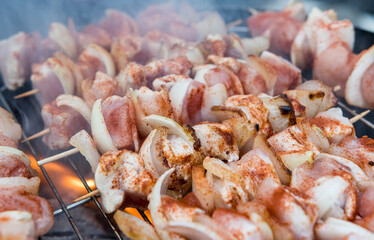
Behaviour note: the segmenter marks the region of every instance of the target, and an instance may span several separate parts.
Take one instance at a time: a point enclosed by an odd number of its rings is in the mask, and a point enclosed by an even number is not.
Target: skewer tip
[[[357,115],[350,119],[350,121],[352,124],[356,122],[365,116],[371,111],[369,110],[367,110],[363,112],[358,115]]]
[[[38,93],[39,91],[39,89],[32,89],[32,90],[25,92],[21,94],[15,96],[14,99],[18,99],[34,95]]]
[[[42,136],[47,134],[51,131],[50,130],[49,128],[45,129],[25,139],[20,142],[23,143],[31,140]]]
[[[237,26],[241,24],[242,24],[243,20],[242,22],[242,19],[239,19],[235,21],[228,24],[227,23],[227,28],[229,28]]]
[[[340,90],[341,90],[341,86],[340,85],[336,85],[333,89],[334,92],[336,92]]]
[[[101,193],[99,191],[97,188],[96,190],[94,190],[72,201],[74,202],[74,203],[88,198],[91,197],[95,196]]]
[[[48,163],[64,158],[70,156],[79,152],[79,149],[75,148],[73,148],[71,149],[66,151],[55,155],[44,159],[42,160],[37,161],[37,164],[40,166],[45,164]]]

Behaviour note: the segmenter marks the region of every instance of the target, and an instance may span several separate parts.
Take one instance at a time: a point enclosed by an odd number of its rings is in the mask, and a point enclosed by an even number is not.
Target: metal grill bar
[[[51,179],[43,166],[39,166],[50,187],[59,203],[63,211],[68,219],[74,231],[79,239],[84,239],[74,220],[71,215],[61,197],[54,185]],[[3,104],[8,112],[12,114],[15,120],[16,121],[18,120],[14,117],[14,113],[5,99],[1,91],[0,95],[0,99]],[[27,145],[31,153],[38,162],[40,160],[39,159],[33,147],[30,142],[27,142]],[[26,137],[24,133],[24,131],[22,134],[24,139]]]

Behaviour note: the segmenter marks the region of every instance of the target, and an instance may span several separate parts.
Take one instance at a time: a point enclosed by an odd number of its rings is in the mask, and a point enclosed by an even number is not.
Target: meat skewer
[[[80,197],[73,201],[79,201],[84,199],[87,198],[97,195],[100,193],[99,190],[95,190],[91,192]],[[350,122],[353,123],[356,121],[358,121],[358,119],[364,116],[369,112],[366,111],[362,113],[361,114],[354,117],[350,119]]]

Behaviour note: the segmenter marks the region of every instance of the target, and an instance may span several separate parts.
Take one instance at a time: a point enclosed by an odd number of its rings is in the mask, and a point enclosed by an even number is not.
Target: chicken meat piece
[[[142,87],[138,90],[134,91],[132,95],[132,99],[134,104],[136,117],[137,128],[140,135],[145,138],[150,132],[152,129],[150,126],[143,122],[143,118],[150,115],[154,114],[165,117],[172,118],[173,116],[173,110],[170,99],[169,93],[166,89],[162,89],[159,91],[153,91],[146,87]]]
[[[168,221],[181,222],[192,222],[193,220],[194,215],[198,214],[202,214],[205,212],[201,209],[193,206],[186,205],[185,201],[179,201],[171,197],[166,195],[162,195],[161,198],[161,202],[164,213]]]
[[[232,210],[225,209],[223,208],[219,208],[214,211],[212,217],[213,221],[221,228],[228,232],[236,239],[248,239],[246,240],[264,239],[258,226],[244,215],[243,215]]]
[[[31,240],[36,238],[35,233],[35,225],[30,212],[24,211],[6,211],[0,213],[0,238],[6,240]]]
[[[160,90],[164,87],[168,88],[172,107],[173,107],[174,117],[173,119],[180,123],[189,124],[193,124],[199,122],[201,118],[201,112],[202,102],[204,94],[206,87],[202,82],[195,81],[188,77],[183,75],[178,75],[172,74],[164,77],[158,78],[154,80],[152,84],[156,90]]]
[[[204,40],[199,43],[200,48],[205,57],[212,55],[220,57],[224,57],[227,49],[227,44],[225,40],[222,35],[216,34],[208,34],[204,39]]]
[[[43,136],[43,142],[51,149],[62,149],[70,147],[69,141],[71,137],[81,130],[85,130],[89,133],[90,126],[86,119],[78,112],[67,106],[62,106],[58,107],[56,101],[54,101],[43,106],[42,111],[42,116],[44,124],[44,127],[50,129],[49,133]]]
[[[145,169],[144,161],[138,154],[127,150],[123,150],[116,152],[110,151],[102,155],[99,164],[95,173],[95,181],[97,188],[101,194],[101,199],[104,210],[107,213],[111,213],[120,208],[129,207],[146,208],[148,203],[147,197],[151,192],[156,180],[149,171]]]
[[[301,79],[302,79],[300,70],[285,59],[269,52],[265,51],[259,56],[272,67],[276,71],[277,77],[274,88],[274,95],[278,95],[282,94],[284,90],[292,89],[301,84]]]
[[[359,195],[358,206],[357,204],[358,209],[358,213],[361,217],[361,219],[359,218],[355,219],[355,223],[367,229],[372,232],[374,231],[374,207],[372,199],[373,199],[374,195],[374,186],[369,186]]]
[[[276,77],[276,72],[271,66],[261,59],[255,56],[248,57],[252,60],[246,62],[242,61],[238,61],[237,59],[229,57],[222,57],[211,55],[206,59],[212,62],[216,65],[226,67],[237,75],[243,87],[244,94],[252,94],[257,95],[261,93],[271,93],[272,89],[268,89],[269,85],[265,77],[268,76],[274,75],[274,82]],[[257,63],[255,65],[254,61]]]
[[[238,146],[232,133],[230,128],[224,124],[216,123],[202,122],[193,126],[196,136],[200,141],[204,155],[207,156],[229,161],[229,162],[239,160],[239,151]]]
[[[139,146],[139,140],[138,133],[136,127],[135,112],[134,105],[130,98],[128,97],[111,96],[103,100],[101,107],[106,127],[112,140],[115,147],[119,150],[125,149],[138,151]]]
[[[326,111],[318,113],[314,118],[309,121],[318,126],[322,130],[329,140],[330,143],[339,144],[348,136],[355,137],[355,132],[353,124],[349,120],[349,119],[343,116],[343,111],[339,108],[332,108]]]
[[[42,41],[42,37],[37,33],[27,34],[23,32],[20,32],[7,39],[0,41],[0,59],[1,57],[0,69],[4,82],[7,88],[11,90],[15,90],[20,87],[24,85],[29,76],[31,72],[31,64],[42,61],[50,55],[49,48],[45,45],[44,47],[45,41]]]
[[[350,136],[348,136],[338,145],[333,144],[330,148],[329,151],[331,154],[345,158],[353,162],[359,166],[366,174],[372,181],[374,178],[374,140],[366,136],[361,138],[357,138]]]
[[[239,183],[234,182],[214,177],[213,180],[213,193],[214,207],[218,208],[235,209],[237,205],[247,202],[250,200],[249,195],[246,191],[244,186],[243,186]]]
[[[192,177],[192,167],[197,164],[202,163],[198,155],[192,147],[185,140],[178,136],[174,135],[169,135],[161,144],[161,152],[165,160],[164,160],[169,168],[175,168],[175,173],[172,178],[172,182],[169,187],[177,191],[183,191],[183,185],[190,182]]]
[[[213,65],[198,66],[195,70],[196,72],[194,80],[204,83],[207,87],[211,87],[217,84],[223,84],[226,88],[227,92],[229,96],[240,95],[244,93],[242,85],[237,75],[226,67],[217,66]]]
[[[14,210],[30,212],[35,225],[35,237],[40,236],[48,232],[52,228],[54,220],[53,215],[53,211],[51,206],[49,202],[45,199],[38,196],[17,191],[13,190],[2,190],[0,193],[0,212]]]
[[[172,74],[189,76],[190,75],[190,71],[193,65],[192,64],[186,57],[178,57],[174,59],[166,59],[156,60],[151,62],[146,65],[145,66],[146,77],[148,82],[150,86],[154,79]]]
[[[31,169],[31,167],[15,156],[9,155],[0,155],[0,178],[7,177],[24,177],[29,179],[30,178],[34,176],[35,176],[35,171]]]
[[[326,26],[331,23],[337,20],[337,15],[335,11],[331,9],[329,10],[323,11],[315,7],[310,11],[310,12],[306,21],[298,33],[293,42],[291,49],[291,59],[294,64],[302,69],[307,69],[312,67],[314,59],[314,54],[316,50],[317,40],[316,33],[321,26]],[[334,28],[330,28],[329,31],[334,31]]]
[[[356,188],[356,184],[348,166],[342,164],[327,156],[325,157],[320,157],[315,160],[313,166],[309,163],[305,163],[294,169],[290,186],[311,197],[313,202],[319,207],[319,218],[324,219],[331,217],[343,219],[353,220],[356,215],[357,192]]]
[[[150,53],[143,48],[143,44],[144,40],[142,37],[133,35],[128,35],[114,41],[111,45],[110,52],[116,64],[117,70],[121,70],[126,67],[127,64],[134,62],[141,64],[145,64],[149,61],[151,57]]]
[[[257,125],[259,130],[264,136],[268,137],[272,135],[272,129],[271,125],[269,121],[269,111],[264,105],[261,99],[254,95],[250,94],[251,95],[239,95],[230,97],[225,101],[225,106],[229,106],[241,109],[246,115],[248,119],[253,123]]]
[[[92,107],[94,103],[97,99],[104,98],[102,99],[115,95],[122,95],[122,92],[120,88],[119,89],[119,84],[117,80],[112,78],[106,74],[102,72],[98,71],[93,79],[87,79],[82,82],[82,93],[83,97],[89,105],[90,106]]]
[[[13,147],[17,148],[18,142],[22,135],[22,130],[19,124],[15,122],[11,114],[9,113],[4,109],[0,107],[0,146],[6,146]]]
[[[229,163],[228,165],[232,168],[241,176],[247,193],[250,198],[254,198],[262,181],[267,178],[271,178],[277,183],[281,183],[278,177],[275,169],[270,158],[267,153],[260,149],[256,148],[243,155],[239,161]]]
[[[115,79],[119,82],[119,84],[121,87],[122,93],[126,93],[129,89],[138,89],[143,86],[147,86],[148,84],[146,77],[146,72],[144,66],[136,63],[134,62],[130,62],[130,63],[126,65],[126,67],[122,69]]]
[[[287,56],[290,52],[292,44],[299,31],[302,26],[306,16],[303,4],[301,3],[296,3],[280,12],[273,12],[269,11],[260,13],[255,13],[246,20],[247,24],[252,36],[254,37],[262,35],[267,33],[270,34],[270,50],[282,55]]]
[[[356,56],[352,51],[354,40],[354,30],[353,25],[349,20],[335,21],[329,21],[325,22],[321,20],[315,26],[308,35],[311,35],[312,46],[312,50],[314,54],[313,73],[313,78],[320,80],[329,86],[334,88],[337,84],[341,86],[341,90],[335,92],[340,96],[344,95],[346,83],[359,57]]]
[[[313,73],[313,78],[318,79],[322,81],[330,87],[334,87],[338,85],[343,87],[337,93],[338,95],[343,96],[346,83],[350,75],[354,68],[357,59],[352,52],[352,51],[347,44],[340,42],[335,42],[314,58]]]
[[[120,11],[112,9],[107,9],[105,12],[105,18],[101,20],[98,24],[98,26],[102,27],[111,37],[113,39],[119,39],[128,35],[138,35],[139,33],[138,27],[135,21],[128,15]]]
[[[204,64],[205,60],[205,59],[197,43],[193,42],[178,42],[171,45],[167,44],[164,44],[163,47],[161,54],[161,58],[172,59],[180,57],[185,57],[189,61],[195,66],[199,65]]]
[[[295,189],[284,186],[277,183],[273,180],[267,177],[262,183],[256,196],[256,201],[262,203],[274,217],[276,217],[281,224],[287,224],[287,225],[294,235],[295,239],[314,239],[314,226],[318,218],[318,208],[307,195],[301,193]]]

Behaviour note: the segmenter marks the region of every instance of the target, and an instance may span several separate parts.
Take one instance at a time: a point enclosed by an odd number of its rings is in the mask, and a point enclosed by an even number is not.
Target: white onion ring
[[[76,96],[67,94],[62,94],[56,98],[56,103],[58,107],[63,106],[67,106],[73,109],[78,112],[86,119],[89,124],[91,124],[91,111],[86,102],[82,99]]]
[[[95,101],[95,102],[92,109],[91,119],[92,135],[95,142],[97,146],[101,153],[104,153],[108,151],[118,151],[118,149],[114,146],[113,141],[108,131],[102,112],[102,99],[99,99]]]

